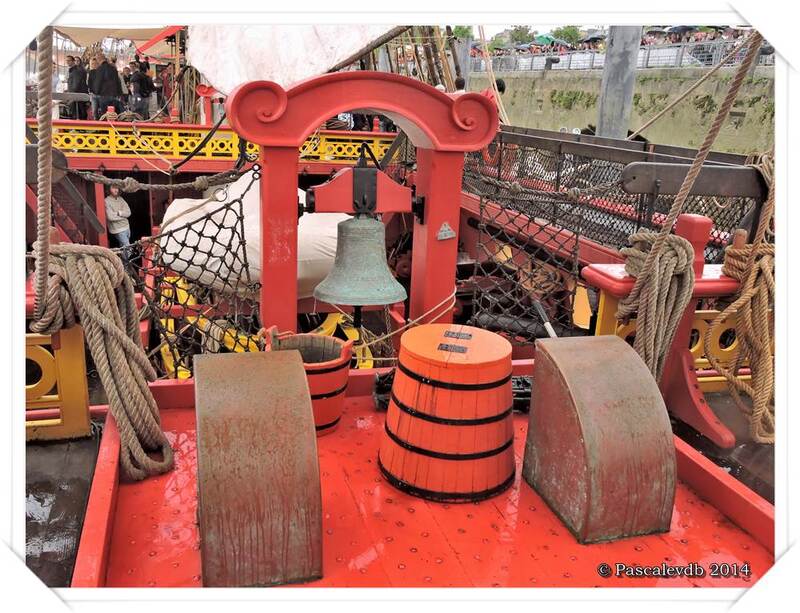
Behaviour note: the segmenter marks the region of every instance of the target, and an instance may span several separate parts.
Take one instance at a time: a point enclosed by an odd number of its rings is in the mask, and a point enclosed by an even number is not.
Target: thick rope
[[[685,309],[691,299],[695,277],[693,268],[694,250],[690,242],[684,238],[676,235],[669,235],[655,261],[655,269],[648,284],[642,289],[637,314],[637,324],[634,347],[656,379],[660,380],[666,356],[674,338],[678,324]],[[625,257],[625,271],[636,278],[640,275],[657,236],[654,232],[643,231],[633,234],[629,239],[633,246],[620,251]]]
[[[141,341],[138,311],[135,303],[133,283],[125,272],[121,259],[107,248],[88,245],[57,244],[50,246],[49,276],[44,313],[31,324],[31,331],[52,335],[62,328],[72,326],[79,320],[84,329],[87,343],[109,401],[110,410],[119,430],[121,442],[120,460],[125,473],[134,480],[140,480],[149,475],[165,473],[173,467],[173,451],[160,427],[159,409],[146,382],[156,380],[156,374],[144,352]],[[162,459],[153,459],[146,451],[161,451]]]
[[[568,203],[581,203],[583,198],[602,193],[622,185],[624,183],[620,179],[584,188],[572,187],[559,190],[546,190],[523,187],[518,181],[508,181],[488,176],[479,173],[471,177],[498,188],[508,190],[512,195],[502,195],[501,198],[523,201],[536,201],[544,199]],[[497,196],[496,192],[482,192],[478,190],[473,190],[476,195],[488,197]]]
[[[173,467],[173,451],[160,427],[159,411],[146,381],[155,380],[155,373],[142,348],[133,284],[126,274],[120,258],[104,247],[66,244],[50,245],[52,177],[52,27],[47,26],[38,36],[38,112],[37,240],[34,244],[35,272],[35,307],[31,331],[51,335],[75,325],[79,319],[84,329],[87,343],[109,400],[110,409],[119,429],[121,441],[120,461],[126,474],[136,480],[168,471]],[[161,451],[162,460],[154,460],[144,450]]]
[[[48,257],[50,240],[52,177],[52,86],[53,67],[52,46],[53,30],[51,26],[47,26],[39,34],[37,40],[37,96],[38,100],[37,121],[39,128],[37,151],[37,240],[38,246],[34,278],[35,298],[34,314],[37,319],[42,316],[45,306],[42,300],[47,289],[48,273]]]
[[[652,315],[650,302],[663,293],[665,287],[669,287],[671,282],[663,278],[664,266],[660,265],[662,249],[669,240],[674,248],[678,249],[676,241],[670,239],[673,226],[678,216],[681,212],[715,140],[732,107],[742,83],[758,53],[763,39],[756,30],[747,39],[748,50],[745,58],[738,68],[723,102],[698,152],[687,173],[671,208],[658,233],[646,231],[632,235],[640,242],[650,243],[650,248],[640,265],[636,265],[637,271],[635,284],[630,293],[620,303],[616,316],[619,320],[626,321],[637,312],[637,341],[639,347],[655,347],[654,351],[660,355],[666,355],[671,345],[672,339],[663,331],[641,319]],[[658,380],[661,371],[650,369]],[[652,334],[652,337],[639,339],[640,334]],[[658,339],[666,343],[656,347],[655,344]],[[670,321],[667,317],[659,316],[660,321]],[[663,362],[656,359],[655,365]],[[681,306],[676,302],[675,308]]]
[[[130,193],[142,190],[155,191],[175,191],[189,189],[204,191],[210,187],[226,185],[235,181],[248,171],[244,170],[229,170],[211,175],[200,175],[190,182],[173,184],[154,184],[142,183],[132,177],[127,177],[123,179],[115,179],[95,172],[67,169],[67,171],[89,181],[109,186],[118,186],[122,192]]]
[[[736,243],[726,248],[722,273],[741,282],[737,298],[710,323],[703,338],[705,354],[713,368],[725,378],[729,389],[738,407],[749,419],[751,438],[758,443],[774,443],[775,433],[774,408],[774,359],[772,353],[774,330],[770,321],[770,312],[774,303],[775,282],[774,277],[774,245],[767,242],[766,236],[774,214],[774,195],[773,164],[771,156],[764,156],[756,167],[761,171],[769,187],[768,196],[762,210],[752,244],[740,246]],[[712,349],[712,332],[732,316],[736,316],[735,328],[738,350],[735,360],[729,364],[722,363],[714,355]],[[752,373],[750,383],[737,377],[737,373],[746,360]],[[741,399],[742,392],[751,398],[752,408]]]

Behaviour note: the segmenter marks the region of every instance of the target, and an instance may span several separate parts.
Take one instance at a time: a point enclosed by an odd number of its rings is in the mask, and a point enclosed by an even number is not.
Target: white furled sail
[[[285,88],[305,79],[325,73],[392,30],[396,26],[380,25],[195,25],[189,26],[187,41],[187,59],[218,91],[227,94],[239,84],[255,80],[267,80],[276,82]]]

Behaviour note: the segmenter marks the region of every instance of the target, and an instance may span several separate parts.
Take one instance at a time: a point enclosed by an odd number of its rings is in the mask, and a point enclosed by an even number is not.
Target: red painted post
[[[260,207],[261,225],[261,292],[260,307],[261,325],[267,328],[273,325],[277,326],[279,331],[296,331],[297,315],[297,272],[298,176],[296,171],[299,154],[297,147],[262,147],[261,152]]]
[[[417,195],[425,198],[424,224],[415,218],[409,317],[414,319],[427,312],[446,299],[454,291],[460,214],[461,184],[464,156],[462,152],[446,152],[417,148],[418,171],[416,177]],[[433,320],[444,323],[452,323],[452,309],[445,310],[450,304],[446,302],[423,320],[429,322]]]
[[[213,119],[212,100],[211,96],[203,96],[204,120],[204,125],[209,126],[213,125]]]
[[[106,230],[98,233],[98,240],[100,245],[104,247],[109,247],[109,241],[107,229],[107,225],[105,205],[105,197],[104,186],[99,183],[95,183],[95,212],[98,219]]]
[[[700,388],[694,366],[694,359],[689,349],[697,301],[693,299],[689,303],[679,323],[673,343],[665,363],[660,386],[666,405],[672,414],[697,430],[723,449],[733,447],[735,443],[735,436],[716,416],[708,405]],[[709,238],[713,223],[711,219],[700,215],[684,214],[679,216],[675,228],[675,233],[689,240],[694,248],[695,254],[693,266],[697,278],[702,277],[704,266],[704,250]]]

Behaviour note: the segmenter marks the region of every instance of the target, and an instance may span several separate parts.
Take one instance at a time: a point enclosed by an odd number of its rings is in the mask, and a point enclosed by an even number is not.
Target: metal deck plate
[[[195,358],[199,521],[204,586],[225,587],[264,586],[309,581],[322,576],[322,530],[321,500],[315,429],[309,392],[300,352],[292,351],[203,355]]]

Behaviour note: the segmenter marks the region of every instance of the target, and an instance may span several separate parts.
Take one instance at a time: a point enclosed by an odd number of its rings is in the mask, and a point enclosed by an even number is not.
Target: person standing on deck
[[[131,72],[129,66],[125,66],[123,69],[122,76],[124,86],[123,89],[123,100],[126,105],[130,108],[131,104],[130,85],[130,78]]]
[[[130,78],[131,94],[131,110],[138,114],[144,119],[149,119],[149,98],[153,89],[152,81],[149,76],[141,71],[139,64],[135,62],[130,62],[131,74]]]
[[[97,75],[97,70],[98,64],[95,57],[91,57],[89,61],[89,69],[87,78],[88,90],[90,94],[92,115],[93,119],[97,120],[100,116],[99,109],[99,96],[96,87],[98,86]]]
[[[69,68],[67,91],[71,93],[88,93],[87,78],[87,74],[85,69],[82,65],[80,58],[76,58],[70,55],[66,57],[66,61]],[[86,103],[82,101],[75,101],[71,103],[73,119],[82,120],[87,120],[87,114]]]
[[[130,227],[128,219],[131,213],[130,209],[126,201],[121,197],[119,188],[116,186],[110,186],[109,195],[105,198],[106,219],[108,231],[114,238],[119,247],[127,247],[130,243]]]
[[[122,112],[120,101],[122,94],[122,89],[120,77],[115,67],[107,61],[106,57],[101,53],[97,53],[96,58],[98,65],[95,75],[95,92],[99,97],[98,112],[100,117],[107,111],[107,107],[113,106],[116,113]]]

